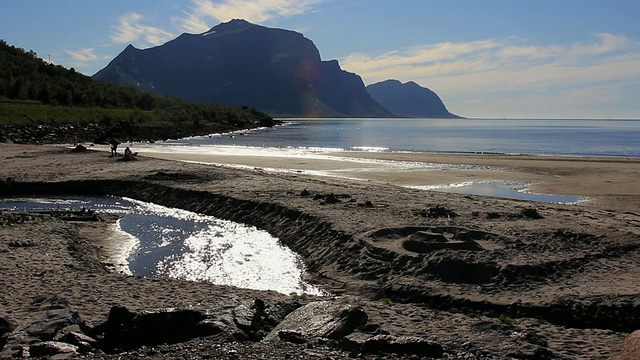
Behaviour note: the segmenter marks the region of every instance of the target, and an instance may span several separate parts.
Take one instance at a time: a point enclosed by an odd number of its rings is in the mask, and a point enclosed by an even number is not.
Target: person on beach
[[[117,154],[117,148],[118,144],[114,139],[111,143],[111,154],[112,156],[116,156]]]
[[[123,160],[127,161],[128,160],[132,160],[133,158],[133,154],[129,147],[126,147],[124,153],[124,155]]]

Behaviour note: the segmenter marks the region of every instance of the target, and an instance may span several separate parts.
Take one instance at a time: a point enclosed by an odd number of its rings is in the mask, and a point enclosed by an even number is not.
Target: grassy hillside
[[[103,141],[108,137],[124,140],[158,140],[163,138],[196,135],[263,126],[272,126],[275,122],[268,115],[246,107],[237,108],[213,104],[201,104],[149,93],[126,87],[94,80],[71,69],[47,63],[41,59],[33,52],[11,46],[0,40],[0,141],[35,142],[54,142],[62,140],[89,141]],[[33,129],[49,127],[49,139],[28,138],[19,134]],[[86,128],[88,124],[99,125],[100,130],[86,133],[72,130]],[[72,124],[77,126],[60,126]],[[57,131],[60,139],[56,139]]]

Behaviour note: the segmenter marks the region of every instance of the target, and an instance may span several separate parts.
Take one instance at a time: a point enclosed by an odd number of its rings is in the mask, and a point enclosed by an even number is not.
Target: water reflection
[[[169,277],[262,290],[272,290],[287,294],[292,293],[323,294],[319,289],[302,281],[304,266],[299,256],[283,245],[268,233],[249,226],[187,211],[126,198],[110,197],[59,197],[54,199],[32,198],[13,198],[0,200],[0,208],[28,211],[56,209],[78,209],[82,207],[122,216],[115,226],[117,230],[109,240],[121,251],[113,252],[116,258],[111,259],[126,272],[136,276]]]
[[[586,200],[586,198],[575,196],[547,194],[537,194],[526,191],[529,184],[521,182],[487,181],[478,181],[474,182],[467,182],[445,185],[423,186],[414,187],[417,188],[427,190],[462,194],[488,196],[498,197],[521,200],[527,200],[539,202],[560,203],[578,203]]]

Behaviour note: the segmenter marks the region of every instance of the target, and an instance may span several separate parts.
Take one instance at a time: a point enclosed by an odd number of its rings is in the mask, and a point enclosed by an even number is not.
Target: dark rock
[[[81,323],[81,322],[78,312],[69,307],[62,307],[64,308],[48,310],[42,313],[40,318],[32,322],[23,324],[14,329],[8,337],[16,340],[22,337],[30,337],[37,338],[43,341],[52,340],[59,331],[67,326]]]
[[[152,311],[133,312],[123,307],[113,307],[110,312],[109,317],[104,323],[95,327],[92,335],[102,339],[99,344],[100,348],[108,352],[114,352],[137,349],[143,346],[152,346],[165,343],[170,344],[183,342],[199,337],[217,335],[230,341],[261,340],[273,327],[273,321],[265,311],[266,307],[265,303],[259,299],[243,302],[232,308],[226,308],[211,314],[206,310],[189,309],[185,310],[164,309]]]
[[[521,215],[524,217],[531,219],[543,219],[544,217],[540,214],[538,212],[535,208],[526,208],[521,211]]]
[[[75,354],[79,348],[77,346],[62,342],[52,341],[46,341],[34,344],[29,347],[29,353],[30,357],[52,356],[62,354]]]
[[[252,303],[241,304],[234,308],[232,313],[235,325],[246,334],[250,340],[258,340],[267,335],[261,332],[268,326],[266,319],[265,306],[263,301],[259,299],[255,299]]]
[[[80,144],[77,145],[70,151],[74,153],[85,152],[87,151],[87,148],[84,146]]]
[[[353,351],[357,351],[365,353],[395,353],[401,355],[416,355],[427,356],[431,358],[441,358],[444,354],[444,350],[441,345],[429,340],[423,338],[406,336],[380,335],[370,335],[359,333],[354,333],[347,336],[340,341],[339,346],[344,350]]]
[[[307,341],[305,337],[301,332],[292,330],[282,330],[278,332],[278,336],[280,340],[297,344],[303,344]]]
[[[296,310],[290,314],[268,334],[264,341],[273,341],[281,338],[280,332],[283,332],[284,339],[294,337],[297,342],[303,339],[308,342],[314,341],[320,338],[325,338],[337,340],[351,333],[360,326],[365,324],[368,318],[367,314],[361,309],[348,304],[342,304],[326,301],[316,301],[308,304]]]
[[[308,189],[305,188],[302,192],[301,190],[300,196],[307,197],[305,196],[310,196],[311,194]]]
[[[431,218],[453,218],[459,215],[452,210],[448,209],[441,205],[437,205],[420,210],[419,214],[424,217]]]
[[[325,197],[325,203],[330,204],[334,204],[342,202],[333,194],[330,194]]]
[[[5,334],[6,343],[0,354],[0,358],[7,357],[17,356],[32,344],[52,341],[61,330],[72,325],[78,325],[82,323],[78,313],[70,307],[56,303],[51,300],[42,304],[45,308],[36,314],[36,319],[30,322],[22,324],[13,329],[10,333]],[[43,348],[48,348],[50,345],[43,345]],[[77,348],[73,348],[75,353]]]
[[[63,334],[54,338],[55,341],[59,341],[73,345],[77,346],[77,351],[82,353],[91,351],[93,349],[97,348],[98,344],[97,340],[83,333],[76,331],[70,331]]]
[[[113,306],[110,311],[108,320],[96,330],[103,332],[103,340],[100,345],[107,350],[112,351],[119,349],[134,349],[144,345],[155,345],[165,343],[177,343],[197,337],[202,330],[202,325],[198,326],[206,317],[204,313],[194,310],[173,310],[147,311],[140,313],[134,313],[123,307]]]
[[[227,330],[229,326],[223,322],[217,320],[211,319],[204,319],[196,325],[196,333],[200,336],[206,336],[215,335],[223,332]]]
[[[15,328],[16,327],[12,322],[7,319],[0,317],[0,350],[3,348],[6,343],[6,339],[8,334],[12,332]]]
[[[288,300],[279,302],[264,311],[267,313],[267,318],[271,325],[275,326],[284,320],[286,317],[288,315],[297,309],[303,306],[297,299]]]

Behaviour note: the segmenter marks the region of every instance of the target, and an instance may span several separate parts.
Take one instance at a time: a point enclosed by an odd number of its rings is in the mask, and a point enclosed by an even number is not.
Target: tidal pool
[[[453,193],[473,195],[489,196],[498,197],[521,200],[527,200],[539,202],[560,203],[577,203],[588,200],[585,198],[577,196],[532,193],[527,191],[528,184],[520,182],[490,181],[475,181],[444,185],[424,186],[417,186],[416,188],[427,190]]]
[[[301,293],[319,295],[324,294],[320,289],[303,281],[304,265],[300,257],[268,233],[254,227],[192,212],[127,198],[113,197],[85,197],[75,196],[48,198],[10,198],[0,199],[0,209],[10,209],[20,211],[90,209],[99,212],[115,214],[121,217],[115,225],[116,230],[109,241],[117,246],[113,260],[123,271],[135,276],[166,277],[208,282],[260,290],[273,290],[284,294]]]

